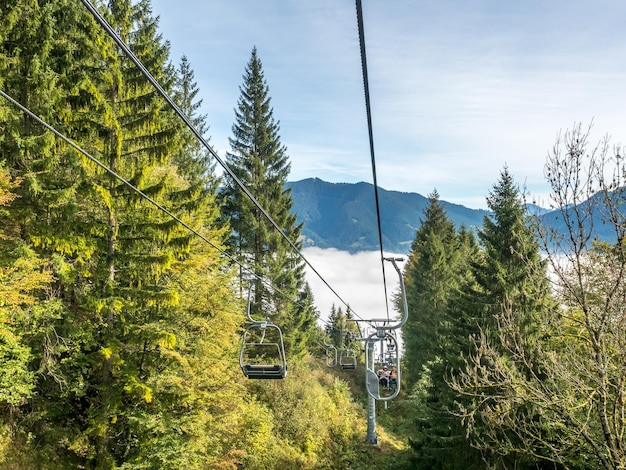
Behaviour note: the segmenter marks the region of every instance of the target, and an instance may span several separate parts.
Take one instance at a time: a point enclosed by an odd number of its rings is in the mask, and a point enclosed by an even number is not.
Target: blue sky
[[[363,6],[378,182],[382,188],[428,195],[436,187],[441,199],[473,208],[486,208],[485,199],[506,163],[518,182],[545,207],[549,205],[543,170],[545,159],[558,134],[578,122],[594,124],[592,142],[609,133],[617,145],[626,131],[626,36],[623,24],[626,14],[626,3],[621,0],[527,0],[521,3],[498,0],[363,0]],[[195,72],[214,147],[223,158],[227,149],[242,77],[253,46],[257,47],[270,91],[275,118],[280,121],[282,143],[287,146],[291,162],[291,181],[315,176],[330,182],[372,181],[354,0],[152,0],[153,12],[159,16],[162,35],[170,41],[173,61],[186,54]],[[386,316],[379,253],[351,254],[312,248],[305,250],[306,256],[340,295],[365,319]],[[315,275],[306,273],[323,317],[337,300]],[[387,281],[390,293],[396,286],[395,274],[389,265]]]
[[[363,0],[363,5],[378,182],[385,189],[428,194],[436,187],[442,200],[485,209],[485,198],[506,164],[518,182],[544,205],[548,189],[542,174],[545,159],[559,132],[578,122],[593,123],[596,140],[608,133],[617,144],[626,128],[625,81],[626,36],[623,32],[626,2],[615,0],[568,0],[505,2],[498,0],[400,0],[383,2]],[[291,162],[291,181],[315,176],[330,182],[372,181],[354,0],[338,0],[176,0],[152,0],[153,12],[160,17],[160,30],[171,43],[172,58],[176,61],[185,53],[194,69],[208,123],[211,142],[221,157],[226,153],[243,73],[255,45],[264,68],[276,120],[280,121],[282,143],[287,146]]]

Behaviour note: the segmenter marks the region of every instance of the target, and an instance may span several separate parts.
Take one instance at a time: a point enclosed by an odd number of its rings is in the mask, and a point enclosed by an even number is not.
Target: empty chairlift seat
[[[251,324],[247,326],[242,335],[242,341],[239,358],[240,366],[244,375],[250,379],[285,379],[287,372],[287,367],[283,337],[280,328],[267,320],[259,321],[252,318],[251,314],[252,290],[253,285],[251,282],[248,292],[248,299],[246,313]]]
[[[339,362],[342,369],[351,370],[356,369],[356,355],[354,350],[345,348],[341,350],[340,358]]]
[[[240,366],[245,376],[250,379],[284,379],[287,372],[287,366],[285,356],[283,339],[281,330],[275,325],[265,322],[255,322],[247,327],[243,334],[242,343],[240,353]]]

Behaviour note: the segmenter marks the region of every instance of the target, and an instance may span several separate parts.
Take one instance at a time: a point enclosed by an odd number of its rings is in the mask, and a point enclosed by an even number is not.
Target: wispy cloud
[[[436,186],[443,199],[483,208],[485,196],[506,163],[519,183],[538,193],[546,192],[543,171],[545,157],[559,130],[578,122],[594,121],[599,133],[608,132],[620,140],[626,127],[626,113],[620,103],[626,98],[623,84],[626,37],[622,34],[626,3],[618,0],[598,0],[503,2],[475,0],[463,2],[398,0],[392,3],[372,2],[363,5],[379,183],[388,189],[426,193]],[[277,120],[281,123],[281,141],[289,148],[293,179],[317,176],[332,182],[370,180],[368,141],[354,3],[329,0],[272,3],[253,1],[152,0],[155,13],[160,14],[165,37],[171,41],[175,58],[186,52],[195,70],[214,146],[221,153],[226,152],[242,77],[252,46],[256,45],[263,63]]]

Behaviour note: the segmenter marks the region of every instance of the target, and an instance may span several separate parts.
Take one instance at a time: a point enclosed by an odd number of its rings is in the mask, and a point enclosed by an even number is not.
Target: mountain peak
[[[293,211],[298,215],[298,222],[304,222],[303,236],[305,246],[316,246],[322,248],[332,248],[352,252],[380,250],[373,184],[367,182],[351,183],[330,183],[317,178],[310,178],[299,181],[286,183],[291,188],[294,205]],[[379,196],[384,250],[397,253],[408,253],[428,203],[428,199],[420,194],[386,190],[379,187]],[[470,229],[482,226],[483,217],[489,212],[482,210],[470,209],[460,205],[440,201],[451,221],[459,228],[463,225]]]

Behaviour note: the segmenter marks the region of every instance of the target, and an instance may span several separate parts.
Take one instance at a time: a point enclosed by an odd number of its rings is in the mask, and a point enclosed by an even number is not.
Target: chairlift
[[[399,380],[398,355],[398,347],[387,349],[384,359],[378,362],[379,370],[376,370],[374,358],[371,352],[375,347],[376,343],[387,344],[390,342],[397,347],[397,341],[394,335],[387,331],[383,330],[379,330],[379,334],[375,333],[366,340],[370,347],[366,347],[366,387],[369,395],[378,400],[386,400],[394,398],[397,394]],[[396,376],[392,378],[392,371],[394,367]],[[385,369],[385,378],[381,375]]]
[[[372,320],[372,321],[381,323],[383,326],[377,326],[375,331],[370,334],[365,340],[366,388],[369,396],[375,400],[388,401],[393,399],[399,394],[400,388],[401,375],[398,343],[395,334],[395,330],[399,329],[405,324],[408,317],[408,308],[403,278],[402,273],[396,262],[402,260],[394,258],[385,258],[385,260],[391,262],[399,276],[403,311],[403,315],[399,322],[395,324],[391,324],[388,319],[382,320]],[[387,354],[385,358],[385,362],[393,363],[392,367],[396,367],[396,385],[392,391],[388,381],[386,389],[382,388],[377,371],[375,369],[375,348],[377,341],[386,346]]]
[[[284,379],[287,373],[287,366],[282,332],[279,327],[268,320],[262,321],[254,320],[251,316],[251,297],[252,283],[248,291],[247,316],[251,324],[246,327],[243,333],[239,359],[241,368],[245,376],[250,379]]]
[[[353,349],[342,345],[342,347],[338,348],[326,341],[326,333],[325,331],[323,342],[326,349],[327,366],[334,367],[338,364],[343,370],[352,370],[356,369],[357,358],[356,353]],[[353,341],[354,337],[353,333],[349,333],[344,336],[345,341],[348,345]]]
[[[381,354],[378,354],[374,362],[382,367],[384,365],[385,361],[385,356],[383,353],[379,353]]]
[[[336,347],[326,341],[326,332],[324,332],[324,336],[323,343],[326,349],[325,351],[326,355],[326,362],[327,366],[333,368],[337,366],[338,362],[338,351]]]
[[[384,345],[385,350],[384,353],[384,362],[389,366],[395,365],[398,361],[398,355],[399,355],[397,338],[395,330],[391,330],[387,332],[393,337],[388,337]]]
[[[339,359],[340,367],[345,370],[352,370],[356,369],[356,365],[357,361],[356,354],[354,350],[349,348],[342,348]]]

